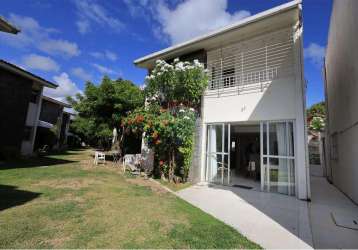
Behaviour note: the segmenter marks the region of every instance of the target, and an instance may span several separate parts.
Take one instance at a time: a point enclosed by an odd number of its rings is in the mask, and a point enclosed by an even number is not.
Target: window
[[[235,85],[235,68],[231,68],[223,70],[222,75],[223,80],[223,84],[224,88],[231,87]]]
[[[295,194],[295,177],[294,154],[293,122],[289,121],[284,121],[280,122],[265,122],[262,124],[263,154],[264,175],[263,176],[264,180],[263,184],[266,188],[267,191],[276,192],[284,194],[293,195]]]
[[[216,69],[217,68],[213,67],[211,69],[211,79],[209,88],[212,90],[218,87],[217,84],[218,79],[216,78],[218,77],[217,74]]]

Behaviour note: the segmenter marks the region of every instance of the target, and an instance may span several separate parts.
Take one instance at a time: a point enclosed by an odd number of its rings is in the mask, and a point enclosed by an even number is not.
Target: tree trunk
[[[170,149],[169,156],[169,171],[168,175],[170,183],[172,180],[173,182],[174,177],[175,163],[175,152],[173,148],[171,151]]]

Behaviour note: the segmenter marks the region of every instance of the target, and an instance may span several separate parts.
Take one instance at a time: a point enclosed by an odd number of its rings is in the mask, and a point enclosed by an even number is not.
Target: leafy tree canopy
[[[322,101],[322,102],[317,103],[312,105],[311,107],[307,109],[307,116],[310,117],[320,117],[324,118],[326,115],[325,102]]]
[[[325,127],[325,123],[326,113],[325,104],[324,102],[320,102],[315,104],[314,104],[308,109],[307,110],[307,120],[309,129],[315,131],[323,131]]]
[[[106,143],[112,137],[112,131],[114,127],[119,128],[121,120],[126,116],[128,112],[133,110],[138,107],[143,106],[144,102],[144,94],[141,89],[130,81],[122,79],[112,80],[109,77],[105,76],[102,80],[101,84],[97,86],[91,82],[87,82],[83,94],[77,94],[76,98],[69,97],[68,100],[74,109],[78,112],[78,116],[74,121],[71,128],[76,133],[89,144],[96,146]]]

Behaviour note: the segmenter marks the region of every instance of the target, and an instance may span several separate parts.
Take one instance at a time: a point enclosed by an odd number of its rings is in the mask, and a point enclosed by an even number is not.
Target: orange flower
[[[161,167],[164,163],[164,161],[162,160],[161,161],[160,159],[159,164]]]
[[[144,120],[144,116],[142,115],[138,115],[137,117],[136,115],[135,122],[138,123],[142,123]]]

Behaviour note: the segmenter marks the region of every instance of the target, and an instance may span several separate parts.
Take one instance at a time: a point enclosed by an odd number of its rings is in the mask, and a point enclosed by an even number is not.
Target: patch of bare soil
[[[45,243],[47,243],[53,247],[54,248],[58,248],[62,246],[63,246],[64,242],[65,242],[71,239],[71,237],[67,236],[60,236],[62,237],[58,237],[51,239],[46,240]]]
[[[91,179],[58,179],[54,180],[44,180],[37,183],[36,186],[46,186],[56,188],[68,188],[76,190],[86,187],[88,187],[91,185],[99,184],[103,184],[103,182],[99,180]]]

